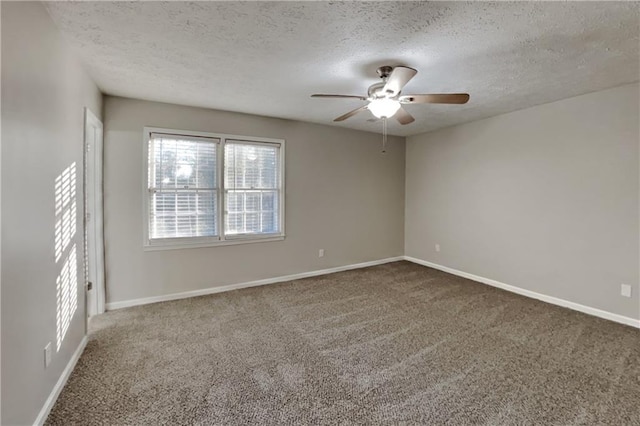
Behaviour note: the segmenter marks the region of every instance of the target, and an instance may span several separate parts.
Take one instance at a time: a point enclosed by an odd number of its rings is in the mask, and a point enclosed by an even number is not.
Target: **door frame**
[[[87,318],[105,312],[106,296],[104,250],[103,205],[103,124],[91,110],[85,107],[84,135],[84,157],[85,161],[84,174],[84,201],[85,206],[84,217],[85,252],[85,301]],[[90,145],[90,132],[95,132],[94,147]],[[90,264],[95,268],[95,277],[91,277]],[[90,281],[93,289],[88,288]],[[90,298],[90,291],[93,292]]]

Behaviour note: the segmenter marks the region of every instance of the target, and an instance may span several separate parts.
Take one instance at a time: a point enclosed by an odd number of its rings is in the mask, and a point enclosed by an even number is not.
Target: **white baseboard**
[[[34,423],[35,426],[40,426],[45,422],[59,395],[65,385],[75,366],[83,352],[87,344],[88,338],[84,336],[78,347],[72,356],[46,401]]]
[[[427,261],[408,256],[404,256],[404,260],[443,271],[455,275],[495,287],[511,292],[552,304],[564,307],[587,314],[631,326],[636,328],[640,328],[640,320],[572,302],[566,300],[524,289],[497,281],[454,269]]]
[[[337,272],[374,266],[392,262],[404,260],[404,256],[388,258],[372,261],[336,267],[332,268],[301,273],[253,281],[191,291],[151,297],[108,303],[106,305],[106,310],[112,310],[147,304],[181,299],[218,293],[239,289],[276,283],[316,276],[324,275]]]
[[[379,260],[295,274],[259,280],[179,293],[109,303],[105,304],[107,310],[112,310],[141,305],[207,295],[244,288],[271,284],[355,269],[363,268],[402,260],[406,260],[418,264],[436,269],[511,292],[598,317],[634,327],[640,329],[640,320],[624,316],[551,296],[546,295],[507,284],[423,260],[407,256],[399,256]]]

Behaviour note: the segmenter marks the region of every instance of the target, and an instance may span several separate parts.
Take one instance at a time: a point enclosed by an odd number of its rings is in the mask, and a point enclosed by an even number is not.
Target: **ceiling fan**
[[[369,86],[367,96],[324,94],[314,94],[310,97],[323,98],[344,98],[357,99],[370,102],[368,104],[353,110],[333,120],[337,122],[345,120],[363,111],[368,110],[377,118],[385,118],[395,117],[398,122],[404,126],[416,120],[401,105],[406,104],[438,103],[443,104],[465,104],[469,99],[469,94],[464,93],[442,94],[421,94],[401,95],[401,91],[408,82],[417,74],[417,70],[409,67],[399,66],[394,67],[388,66],[381,66],[376,70],[382,81]]]

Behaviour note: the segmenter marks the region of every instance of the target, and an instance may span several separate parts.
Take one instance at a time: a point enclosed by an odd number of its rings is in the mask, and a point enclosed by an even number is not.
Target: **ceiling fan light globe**
[[[372,114],[378,118],[389,118],[393,116],[399,109],[401,105],[399,101],[391,99],[385,98],[375,99],[368,104],[368,108],[372,113]]]

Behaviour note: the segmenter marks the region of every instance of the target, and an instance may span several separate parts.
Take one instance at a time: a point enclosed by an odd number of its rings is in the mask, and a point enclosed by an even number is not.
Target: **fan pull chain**
[[[385,117],[382,118],[383,124],[383,136],[382,149],[382,153],[386,153],[387,135],[387,118]]]

